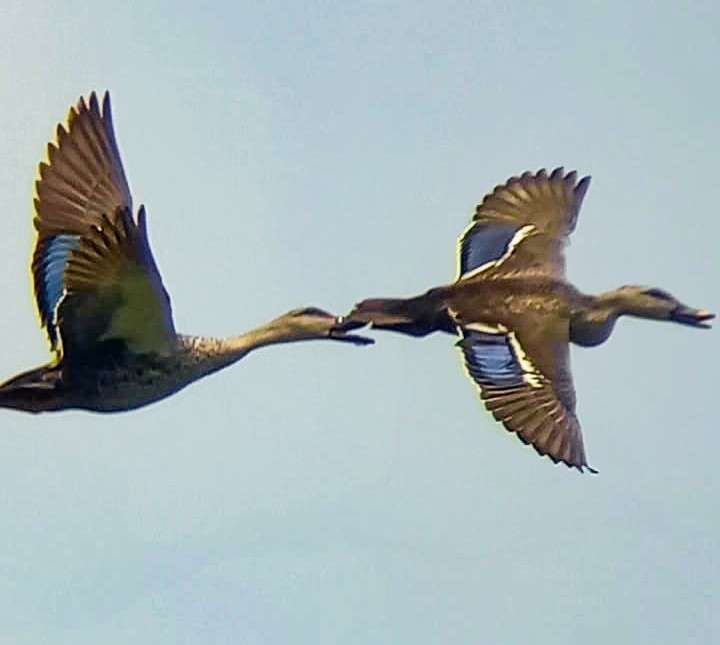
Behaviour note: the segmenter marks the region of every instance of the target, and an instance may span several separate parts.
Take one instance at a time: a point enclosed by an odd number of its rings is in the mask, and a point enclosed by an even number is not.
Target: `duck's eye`
[[[663,300],[670,302],[674,302],[675,298],[667,292],[656,288],[651,288],[653,289],[648,289],[645,293],[651,297]]]

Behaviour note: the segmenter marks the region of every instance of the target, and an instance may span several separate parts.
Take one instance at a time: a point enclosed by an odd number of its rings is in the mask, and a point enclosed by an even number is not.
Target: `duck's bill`
[[[320,308],[311,306],[294,309],[281,316],[278,321],[285,323],[287,318],[294,319],[301,319],[302,324],[306,325],[308,332],[307,339],[316,339],[321,337],[339,341],[351,343],[357,345],[369,345],[375,343],[373,339],[349,332],[364,326],[368,323],[346,325],[344,319]]]
[[[712,328],[708,321],[714,319],[716,315],[707,311],[684,306],[679,306],[671,313],[671,319],[676,322],[694,327],[705,328]]]
[[[335,326],[331,329],[329,334],[332,339],[340,341],[349,342],[358,345],[370,345],[375,343],[374,339],[357,334],[349,333],[352,330],[363,327],[368,323],[347,323],[341,316],[335,318]]]

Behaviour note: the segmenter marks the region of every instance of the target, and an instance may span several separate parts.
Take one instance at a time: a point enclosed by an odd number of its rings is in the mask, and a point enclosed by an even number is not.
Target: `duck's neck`
[[[578,293],[571,309],[570,328],[570,339],[573,343],[584,346],[594,346],[602,343],[608,339],[618,318],[622,315],[629,315],[642,316],[643,312],[637,309],[632,301],[619,291],[612,291],[593,296]]]
[[[273,321],[267,324],[240,335],[224,338],[189,336],[181,336],[180,340],[191,360],[194,379],[210,374],[233,364],[243,358],[249,353],[254,350],[272,345],[320,338],[326,336],[315,330],[303,330],[302,328],[283,325]]]

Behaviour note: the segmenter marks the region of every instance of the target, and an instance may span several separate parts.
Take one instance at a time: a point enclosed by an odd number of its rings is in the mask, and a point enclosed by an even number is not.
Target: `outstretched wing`
[[[458,342],[468,374],[478,386],[486,407],[508,430],[516,433],[523,442],[531,444],[540,455],[546,455],[556,462],[562,462],[581,471],[585,468],[595,473],[587,464],[579,422],[575,414],[575,395],[570,373],[568,342],[560,337],[548,343],[547,334],[539,327],[520,333],[499,325],[495,327],[473,324],[458,328],[463,339]]]
[[[564,247],[568,237],[574,230],[584,195],[589,187],[590,177],[585,177],[578,181],[576,171],[565,174],[563,168],[557,168],[549,174],[543,169],[534,174],[527,172],[519,177],[513,177],[485,197],[477,208],[472,222],[459,240],[460,278],[480,272],[501,262],[510,255],[521,254],[520,263],[528,270],[564,278]],[[522,249],[513,250],[518,241],[529,234],[533,237],[522,245]]]
[[[61,338],[63,353],[90,349],[94,343],[113,338],[125,341],[132,351],[165,351],[174,337],[170,303],[149,247],[143,208],[136,223],[132,216],[132,200],[114,135],[109,94],[105,95],[101,109],[94,92],[87,102],[82,98],[69,114],[67,128],[58,125],[56,143],[48,144],[48,161],[40,164],[36,191],[34,224],[38,234],[32,260],[34,289],[42,326],[46,328],[52,349],[59,351]]]

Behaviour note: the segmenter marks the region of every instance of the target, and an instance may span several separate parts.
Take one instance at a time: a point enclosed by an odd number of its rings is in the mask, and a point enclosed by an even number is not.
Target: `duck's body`
[[[625,287],[597,296],[586,295],[565,280],[564,245],[575,227],[581,204],[589,183],[589,176],[577,182],[576,174],[557,169],[549,174],[545,171],[514,177],[485,197],[460,241],[460,267],[458,280],[410,299],[375,298],[362,301],[344,319],[345,327],[370,323],[374,327],[420,337],[436,331],[457,335],[468,374],[476,382],[487,407],[500,422],[543,455],[582,470],[588,466],[575,407],[576,402],[569,360],[569,342],[585,346],[599,345],[609,337],[619,316],[626,314],[704,327],[713,314],[688,307],[663,290],[643,287]]]
[[[243,358],[251,351],[270,344],[303,340],[295,335],[286,336],[278,329],[274,330],[263,327],[253,332],[229,339],[194,336],[178,334],[172,350],[164,354],[131,352],[121,343],[106,341],[105,346],[77,361],[62,361],[58,364],[51,364],[22,373],[0,385],[0,407],[32,412],[56,411],[75,408],[98,412],[121,412],[136,409],[166,398],[201,378],[231,365]],[[309,339],[332,338],[362,344],[368,343],[363,337],[335,335],[336,317],[311,308],[288,313],[283,319],[286,323],[291,316],[299,320],[304,316],[307,329],[315,328]]]
[[[254,349],[273,344],[325,338],[367,345],[371,340],[336,329],[337,317],[314,307],[296,309],[246,334],[224,339],[182,335],[175,331],[169,299],[150,249],[143,206],[133,218],[130,193],[115,140],[108,94],[101,109],[94,93],[87,103],[83,99],[70,111],[67,130],[58,125],[57,143],[48,145],[48,163],[40,163],[40,179],[36,182],[35,225],[38,235],[32,261],[34,288],[42,326],[46,329],[55,359],[47,365],[21,374],[0,385],[0,407],[39,412],[76,408],[105,413],[134,409],[165,398],[202,377],[234,363]]]

